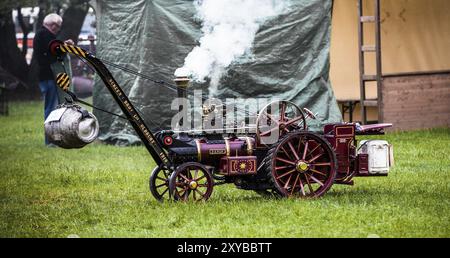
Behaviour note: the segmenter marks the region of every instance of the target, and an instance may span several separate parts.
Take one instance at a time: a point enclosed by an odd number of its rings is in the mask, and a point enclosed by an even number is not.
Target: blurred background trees
[[[34,37],[34,32],[41,27],[44,17],[50,13],[56,13],[62,16],[63,20],[61,31],[57,37],[62,40],[71,39],[76,43],[86,16],[90,6],[87,0],[3,0],[0,4],[0,82],[10,88],[15,88],[12,95],[13,99],[37,99],[40,95],[38,85],[37,73],[38,69],[36,62],[29,53],[29,46],[28,42]],[[22,45],[17,43],[22,41]]]

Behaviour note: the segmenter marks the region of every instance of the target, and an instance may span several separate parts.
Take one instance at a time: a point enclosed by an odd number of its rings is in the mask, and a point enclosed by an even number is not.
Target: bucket
[[[75,104],[65,104],[57,106],[59,107],[53,111],[52,111],[44,123],[45,133],[50,142],[62,148],[68,149],[75,148],[81,148],[92,142],[97,138],[99,131],[99,126],[97,118],[91,113],[80,106]]]

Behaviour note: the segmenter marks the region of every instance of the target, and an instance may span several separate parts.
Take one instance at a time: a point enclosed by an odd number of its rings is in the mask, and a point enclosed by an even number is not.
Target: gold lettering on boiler
[[[120,89],[114,81],[113,79],[109,79],[109,83],[111,87],[114,91],[119,97],[122,96],[122,93]]]
[[[225,155],[227,153],[226,149],[210,149],[209,152],[210,155]]]

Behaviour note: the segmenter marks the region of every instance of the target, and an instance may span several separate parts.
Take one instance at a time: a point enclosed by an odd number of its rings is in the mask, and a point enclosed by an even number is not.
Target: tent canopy
[[[301,107],[306,107],[318,114],[318,118],[311,128],[318,130],[326,123],[341,121],[341,114],[336,102],[329,80],[329,57],[332,1],[312,0],[299,0],[294,2],[287,12],[263,23],[257,32],[252,49],[252,57],[230,65],[218,88],[219,99],[234,98],[265,98],[289,100]],[[138,1],[129,2],[124,0],[108,1],[97,0],[96,5],[98,42],[97,53],[98,57],[140,72],[155,79],[173,82],[175,70],[183,65],[185,58],[197,44],[202,35],[201,28],[201,21],[195,18],[196,11],[193,1],[166,0]],[[171,103],[177,94],[163,86],[110,67],[111,72],[144,118],[150,128],[155,129],[162,126],[168,126],[176,111],[171,109]],[[100,139],[117,144],[133,144],[139,141],[128,122],[104,113],[94,112],[99,120],[101,131]],[[94,104],[104,109],[119,112],[119,108],[102,82],[97,77],[94,89]],[[192,89],[208,90],[208,82],[201,84],[192,83]]]

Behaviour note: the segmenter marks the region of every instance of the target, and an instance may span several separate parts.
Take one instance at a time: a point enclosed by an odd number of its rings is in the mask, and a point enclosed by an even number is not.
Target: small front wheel
[[[178,201],[205,201],[209,199],[212,193],[214,183],[213,178],[209,170],[203,165],[199,163],[195,162],[189,162],[181,165],[175,170],[170,179],[169,186],[170,192],[174,199]]]
[[[168,200],[170,199],[169,192],[169,184],[170,176],[172,172],[167,169],[158,166],[154,168],[151,174],[149,181],[149,185],[150,191],[155,198],[159,201]]]

